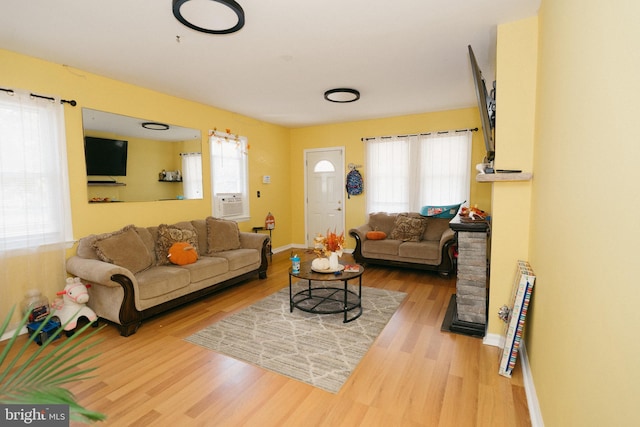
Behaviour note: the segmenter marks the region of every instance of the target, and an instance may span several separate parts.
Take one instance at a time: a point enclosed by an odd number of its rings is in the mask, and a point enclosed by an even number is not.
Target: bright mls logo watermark
[[[69,406],[60,404],[44,405],[18,404],[0,404],[0,426],[26,426],[67,427],[70,425],[69,411]]]

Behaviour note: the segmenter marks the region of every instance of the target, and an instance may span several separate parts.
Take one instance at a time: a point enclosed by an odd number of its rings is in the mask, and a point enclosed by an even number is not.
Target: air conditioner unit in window
[[[216,195],[215,216],[219,218],[233,217],[238,216],[243,214],[243,199],[241,194],[237,193],[220,193]]]

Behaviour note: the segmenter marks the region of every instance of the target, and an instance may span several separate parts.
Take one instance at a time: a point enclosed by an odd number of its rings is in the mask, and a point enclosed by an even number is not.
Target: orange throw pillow
[[[185,242],[175,242],[170,248],[168,252],[168,258],[171,263],[178,265],[185,265],[197,262],[198,256],[196,249],[189,243]]]
[[[366,233],[366,235],[367,239],[372,240],[381,240],[387,238],[386,233],[385,233],[382,231],[370,231]]]

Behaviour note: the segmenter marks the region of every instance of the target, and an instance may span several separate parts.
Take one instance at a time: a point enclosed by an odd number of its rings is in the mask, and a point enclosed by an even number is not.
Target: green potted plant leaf
[[[59,326],[34,352],[30,348],[37,337],[42,337],[41,330],[54,315],[50,314],[20,347],[17,343],[20,333],[27,325],[29,312],[23,318],[12,336],[7,342],[0,345],[4,347],[0,355],[0,404],[60,404],[69,405],[70,418],[75,421],[90,422],[106,420],[106,415],[86,409],[78,404],[73,394],[61,386],[68,383],[89,378],[87,375],[97,367],[79,368],[79,366],[93,360],[98,355],[88,356],[83,354],[99,343],[99,341],[87,342],[100,329],[84,334],[85,330],[93,325],[87,323],[70,336],[55,345],[51,345],[58,336],[64,333],[64,324]],[[14,313],[15,307],[13,307],[0,328],[0,336],[3,336]]]

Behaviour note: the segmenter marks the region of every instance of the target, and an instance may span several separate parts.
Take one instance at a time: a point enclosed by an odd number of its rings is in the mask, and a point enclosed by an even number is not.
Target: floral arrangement
[[[325,237],[319,233],[314,239],[314,252],[319,256],[324,256],[328,257],[333,252],[337,253],[338,257],[342,256],[344,243],[344,231],[338,235],[335,231],[331,233],[328,229]]]

